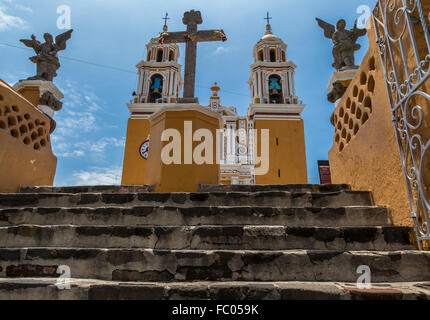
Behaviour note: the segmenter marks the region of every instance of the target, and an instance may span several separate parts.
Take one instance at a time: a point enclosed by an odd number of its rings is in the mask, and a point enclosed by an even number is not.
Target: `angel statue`
[[[333,52],[334,60],[333,67],[337,69],[337,71],[341,71],[349,69],[355,69],[359,68],[355,64],[354,52],[360,49],[360,45],[356,43],[358,39],[367,33],[366,29],[361,29],[357,28],[357,21],[356,21],[352,30],[346,30],[346,21],[342,19],[338,21],[336,27],[318,18],[316,18],[319,25],[324,31],[325,36],[333,41],[334,45]]]
[[[60,68],[60,65],[58,56],[58,52],[66,49],[66,43],[71,37],[73,30],[70,30],[66,32],[57,36],[54,43],[52,35],[48,33],[44,34],[45,43],[39,42],[34,35],[31,36],[31,40],[19,40],[23,43],[28,47],[33,48],[36,54],[36,56],[30,58],[29,60],[37,65],[37,75],[28,79],[29,80],[37,80],[52,81],[57,75],[56,71]]]

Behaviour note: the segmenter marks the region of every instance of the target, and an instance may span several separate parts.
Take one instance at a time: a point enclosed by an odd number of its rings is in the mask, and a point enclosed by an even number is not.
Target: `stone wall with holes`
[[[333,183],[348,183],[356,190],[371,190],[376,204],[389,207],[393,224],[412,226],[412,222],[402,168],[400,162],[399,152],[390,110],[379,54],[377,50],[374,32],[373,29],[368,31],[370,47],[349,87],[334,112],[333,117],[335,129],[334,142],[329,154]]]
[[[0,80],[0,192],[17,192],[21,185],[33,186],[40,185],[52,185],[56,170],[57,160],[52,151],[49,132],[50,122],[48,118],[34,106],[5,83]]]

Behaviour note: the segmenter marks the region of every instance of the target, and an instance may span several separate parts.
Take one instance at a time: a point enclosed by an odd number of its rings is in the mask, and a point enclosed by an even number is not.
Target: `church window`
[[[258,59],[259,61],[263,61],[264,59],[264,55],[263,50],[260,50],[258,53]]]
[[[147,61],[150,61],[151,59],[151,51],[148,51],[147,56]]]
[[[276,62],[276,53],[275,49],[270,49],[270,61],[272,62]]]
[[[175,55],[173,51],[170,51],[169,54],[169,61],[174,61],[175,57]]]
[[[157,62],[162,62],[163,58],[163,49],[158,49],[157,52]]]
[[[286,62],[286,55],[285,51],[282,50],[282,61],[285,62]]]
[[[163,81],[163,80],[162,76],[157,74],[157,75],[152,76],[151,81],[150,89],[148,98],[148,102],[151,103],[161,103],[162,101]]]
[[[269,103],[272,104],[282,104],[283,102],[283,95],[281,82],[281,78],[276,75],[274,75],[269,77]]]

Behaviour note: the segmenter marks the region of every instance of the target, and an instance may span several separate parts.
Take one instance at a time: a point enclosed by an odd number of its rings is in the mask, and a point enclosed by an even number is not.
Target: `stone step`
[[[370,289],[359,289],[355,283],[331,282],[193,282],[159,283],[119,282],[88,279],[70,279],[70,290],[62,290],[57,287],[57,278],[26,278],[10,279],[0,278],[0,300],[136,300],[209,300],[224,301],[231,300],[235,301],[252,300],[258,301],[265,300],[430,300],[430,283],[426,282],[378,283],[373,283]]]
[[[350,185],[323,185],[301,184],[293,184],[289,185],[199,185],[199,192],[251,192],[274,191],[299,192],[301,193],[306,192],[320,193],[346,191],[351,190]],[[22,193],[125,193],[150,192],[154,190],[153,186],[142,185],[138,186],[62,186],[58,187],[42,186],[37,187],[29,186],[22,186],[19,192]]]
[[[137,186],[129,186],[123,185],[121,186],[73,186],[59,187],[41,186],[37,187],[29,186],[21,186],[19,192],[22,193],[69,193],[73,194],[78,193],[138,193],[151,192],[154,187],[145,185]]]
[[[38,247],[66,247],[89,248],[141,248],[156,249],[239,250],[283,250],[300,249],[343,250],[409,250],[414,249],[409,239],[413,231],[407,227],[354,227],[332,228],[298,227],[266,226],[185,226],[178,227],[170,226],[165,227],[97,226],[45,226],[24,225],[12,227],[0,227],[0,248]]]
[[[357,269],[361,266],[368,266],[371,271],[371,282],[399,282],[430,281],[430,252],[410,251],[377,252],[363,251],[305,250],[277,251],[244,251],[222,250],[217,251],[201,250],[163,250],[141,249],[89,249],[47,248],[22,248],[20,249],[0,249],[0,277],[18,278],[23,277],[56,277],[57,266],[64,265],[70,268],[72,277],[91,279],[123,281],[162,282],[195,281],[325,281],[356,282],[361,273],[357,275]]]
[[[347,191],[352,190],[350,186],[345,184],[341,185],[335,185],[331,184],[327,185],[305,184],[276,185],[207,185],[203,184],[199,186],[199,192],[261,192],[274,191],[295,192],[295,193],[299,192],[304,193],[302,192],[323,193],[332,192]]]
[[[74,208],[22,208],[0,209],[0,226],[27,224],[44,225],[128,225],[132,226],[153,225],[158,226],[233,225],[268,225],[328,227],[333,226],[382,226],[391,224],[388,213],[388,209],[384,207],[352,207],[330,208],[290,208],[268,207],[195,207],[191,208],[154,206],[142,206],[137,207],[112,207],[90,208],[86,207]]]
[[[0,208],[21,207],[94,207],[106,206],[113,207],[139,205],[196,207],[194,206],[253,206],[284,207],[331,207],[354,206],[369,206],[373,205],[372,198],[370,192],[362,191],[343,191],[327,193],[296,193],[273,191],[271,192],[223,192],[201,193],[91,193],[74,194],[66,193],[48,193],[8,194],[0,194]]]

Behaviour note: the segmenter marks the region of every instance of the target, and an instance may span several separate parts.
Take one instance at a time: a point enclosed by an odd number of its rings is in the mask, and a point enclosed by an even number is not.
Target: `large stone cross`
[[[161,35],[160,40],[161,43],[186,43],[185,73],[184,78],[184,90],[183,99],[179,102],[188,103],[195,103],[199,101],[194,97],[195,91],[196,56],[197,52],[197,42],[226,41],[227,38],[223,30],[213,30],[197,31],[197,25],[203,22],[200,11],[192,10],[184,13],[183,22],[187,27],[187,31],[183,32],[165,32]]]

